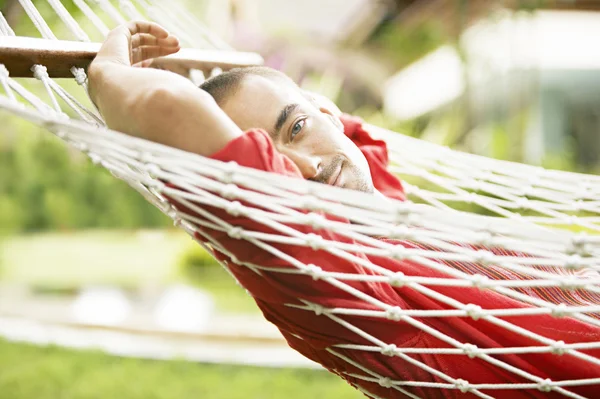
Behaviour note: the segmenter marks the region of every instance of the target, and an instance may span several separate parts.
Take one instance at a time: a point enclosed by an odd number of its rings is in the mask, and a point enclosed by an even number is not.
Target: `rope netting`
[[[208,250],[256,300],[266,318],[278,326],[290,346],[344,378],[372,398],[473,396],[484,398],[551,397],[592,398],[600,392],[600,235],[600,177],[550,170],[466,154],[368,125],[365,129],[388,143],[391,170],[402,178],[409,199],[403,202],[220,162],[112,131],[105,126],[101,117],[85,98],[86,78],[83,68],[70,68],[81,90],[72,94],[50,77],[44,65],[32,66],[33,77],[41,83],[46,101],[27,88],[27,82],[10,77],[10,67],[0,61],[0,109],[42,126],[133,187]],[[232,50],[175,3],[144,0],[73,0],[78,12],[72,15],[59,0],[49,0],[45,11],[63,22],[71,39],[88,42],[92,36],[104,37],[111,27],[130,19],[152,19],[172,31],[188,47]],[[49,43],[58,39],[32,0],[18,0],[41,36]],[[16,34],[0,12],[0,47]]]

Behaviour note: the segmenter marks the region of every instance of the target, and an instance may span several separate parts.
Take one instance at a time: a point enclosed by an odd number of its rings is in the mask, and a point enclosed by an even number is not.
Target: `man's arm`
[[[153,58],[172,54],[179,50],[179,41],[157,24],[138,21],[119,26],[109,33],[106,40],[88,70],[89,88],[90,96],[100,111],[110,128],[138,137],[143,138],[205,156],[209,156],[222,148],[231,140],[239,136],[242,132],[218,106],[211,96],[198,88],[190,81],[174,73],[144,67],[149,66]]]

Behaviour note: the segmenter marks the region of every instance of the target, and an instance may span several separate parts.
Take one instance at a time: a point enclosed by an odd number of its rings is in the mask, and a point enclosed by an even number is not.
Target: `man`
[[[387,151],[383,142],[371,139],[357,120],[343,116],[334,104],[327,100],[304,92],[287,76],[275,70],[264,67],[237,69],[217,76],[201,84],[201,92],[187,80],[174,74],[157,70],[134,70],[127,67],[128,62],[137,66],[147,66],[153,57],[169,54],[178,51],[178,41],[157,25],[140,22],[131,26],[131,30],[113,31],[89,69],[90,93],[109,125],[123,132],[146,138],[210,157],[234,139],[246,140],[241,132],[257,128],[268,134],[276,150],[292,161],[297,169],[289,172],[313,181],[366,192],[379,192],[374,186],[372,175],[376,177],[380,189],[393,198],[403,198],[401,183],[387,171]],[[132,60],[126,47],[119,47],[123,34],[132,36]],[[163,138],[165,130],[174,132],[173,136]],[[130,102],[134,112],[124,113]],[[362,153],[358,146],[364,146]]]
[[[234,71],[209,80],[199,89],[183,77],[164,71],[135,67],[149,66],[153,58],[174,53],[179,49],[178,41],[158,25],[145,22],[135,22],[112,30],[88,71],[90,95],[110,127],[132,135],[224,161],[234,160],[242,165],[355,190],[382,194],[390,198],[403,199],[402,187],[397,178],[386,171],[387,155],[384,143],[372,139],[357,120],[340,115],[333,105],[303,92],[287,77],[270,69],[256,68]],[[393,286],[388,283],[349,280],[344,283],[352,290],[337,289],[321,279],[298,273],[289,262],[221,230],[200,228],[224,249],[214,253],[251,293],[267,319],[276,325],[292,347],[377,397],[410,397],[445,398],[460,395],[461,389],[471,397],[475,396],[464,385],[440,391],[437,387],[450,381],[431,372],[432,368],[454,378],[468,379],[470,383],[526,383],[525,374],[553,380],[599,377],[600,367],[565,354],[562,358],[550,353],[497,355],[495,362],[485,361],[479,356],[442,355],[436,352],[417,351],[411,356],[387,356],[383,353],[336,347],[339,343],[374,345],[369,335],[397,348],[456,348],[451,342],[468,342],[483,348],[539,345],[535,333],[553,341],[588,342],[600,339],[600,328],[569,318],[557,319],[547,314],[509,318],[515,329],[501,329],[491,319],[475,317],[430,317],[410,322],[404,318],[345,315],[342,319],[365,332],[362,336],[332,318],[288,305],[301,303],[299,299],[329,307],[375,311],[382,309],[352,293],[362,292],[380,303],[403,309],[447,310],[453,305],[409,286]],[[316,263],[323,270],[349,275],[377,274],[363,265],[368,263],[409,276],[449,278],[446,274],[413,261],[358,254],[355,261],[341,258],[328,251],[275,242],[272,247],[305,265]],[[440,286],[435,290],[453,303],[472,303],[487,309],[511,309],[529,307],[523,303],[491,291],[468,287]],[[233,216],[218,207],[202,206],[213,215],[247,231],[277,234],[277,230],[240,215]],[[525,389],[519,391],[484,389],[486,393],[499,398],[536,398],[561,397],[559,393]],[[327,242],[359,244],[351,238],[323,229],[316,231],[304,224],[293,228],[300,234],[318,234]],[[467,262],[447,262],[468,273],[489,273],[506,277],[506,271],[493,265],[482,268]],[[376,374],[401,381],[418,381],[430,385],[389,389],[390,381],[381,381],[351,363],[363,365]],[[291,267],[295,273],[261,272],[242,266],[243,261],[279,270]],[[580,395],[591,396],[597,387],[572,387]],[[389,243],[409,247],[417,244],[381,239]],[[589,350],[588,355],[600,357],[599,350]],[[239,263],[234,263],[226,252],[235,255]],[[531,296],[544,297],[531,289]],[[426,331],[439,331],[438,336]]]

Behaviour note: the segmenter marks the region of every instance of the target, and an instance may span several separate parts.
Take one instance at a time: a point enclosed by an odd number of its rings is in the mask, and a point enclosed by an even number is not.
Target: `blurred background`
[[[346,399],[362,397],[355,390],[286,347],[276,330],[263,320],[253,301],[210,256],[134,191],[43,130],[0,111],[0,399],[49,398],[195,398],[222,399],[317,398]],[[369,122],[416,137],[490,157],[579,172],[600,172],[600,1],[586,0],[187,0],[185,7],[234,48],[261,53],[268,65],[286,72],[304,88],[329,96],[343,111],[361,116]],[[0,11],[19,35],[38,36],[18,0],[0,0]],[[107,1],[61,0],[66,8],[76,19],[81,12],[81,3],[99,4],[105,9]],[[46,19],[55,32],[65,32],[63,24],[55,15]],[[48,0],[32,0],[43,14],[51,8]],[[42,95],[43,89],[25,81],[31,90]],[[63,87],[76,88],[74,82],[63,82]]]

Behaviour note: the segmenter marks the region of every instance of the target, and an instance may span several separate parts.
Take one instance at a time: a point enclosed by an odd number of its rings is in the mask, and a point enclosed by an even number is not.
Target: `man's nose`
[[[296,164],[300,170],[300,171],[305,179],[312,179],[316,177],[321,171],[322,165],[321,159],[317,157],[311,156],[301,156],[296,159]]]

